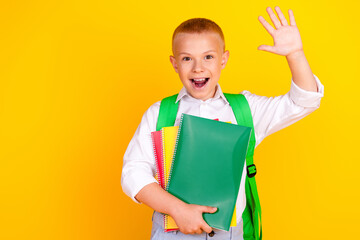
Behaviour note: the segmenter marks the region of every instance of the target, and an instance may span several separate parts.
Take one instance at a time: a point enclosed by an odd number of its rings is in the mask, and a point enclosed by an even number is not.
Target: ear
[[[178,68],[175,57],[170,55],[170,61],[173,66],[174,69],[177,74],[178,72]]]
[[[221,69],[224,69],[226,65],[229,58],[229,51],[227,50],[223,53],[221,63]]]

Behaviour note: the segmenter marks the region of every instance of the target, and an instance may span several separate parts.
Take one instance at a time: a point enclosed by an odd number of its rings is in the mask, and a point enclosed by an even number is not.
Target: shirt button
[[[209,235],[208,233],[209,237],[213,237],[215,234],[213,230],[211,233],[210,231]]]

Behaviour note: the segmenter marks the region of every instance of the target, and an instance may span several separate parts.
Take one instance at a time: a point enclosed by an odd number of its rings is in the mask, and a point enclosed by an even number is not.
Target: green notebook
[[[228,231],[229,229],[237,198],[247,150],[250,138],[251,128],[247,127],[203,118],[185,114],[182,114],[173,161],[168,192],[187,203],[210,206],[219,208],[216,213],[203,213],[204,219],[211,227]]]

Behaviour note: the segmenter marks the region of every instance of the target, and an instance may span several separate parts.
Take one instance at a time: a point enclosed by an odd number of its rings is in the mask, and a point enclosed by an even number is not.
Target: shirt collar
[[[202,101],[202,100],[194,98],[189,94],[185,87],[182,87],[182,88],[179,93],[176,100],[176,103],[181,100],[181,99],[185,97],[189,97],[191,99],[195,101]],[[228,102],[226,98],[223,93],[219,84],[217,84],[216,86],[216,90],[217,89],[213,98],[208,99],[208,100],[212,99],[213,100],[220,98],[222,98],[227,104]]]

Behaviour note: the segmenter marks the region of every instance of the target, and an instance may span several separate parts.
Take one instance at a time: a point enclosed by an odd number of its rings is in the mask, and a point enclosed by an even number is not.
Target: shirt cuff
[[[149,184],[154,183],[158,183],[156,179],[154,177],[148,176],[147,177],[146,173],[142,173],[138,172],[140,173],[134,173],[130,175],[128,175],[125,180],[124,178],[123,181],[127,183],[126,184],[122,184],[124,192],[135,202],[141,204],[135,197],[142,188]]]
[[[315,78],[318,90],[317,92],[316,92],[305,90],[296,85],[292,78],[291,80],[290,97],[294,103],[300,106],[307,107],[312,107],[319,108],[321,99],[324,95],[324,87],[321,83],[317,76],[313,74]]]

